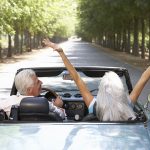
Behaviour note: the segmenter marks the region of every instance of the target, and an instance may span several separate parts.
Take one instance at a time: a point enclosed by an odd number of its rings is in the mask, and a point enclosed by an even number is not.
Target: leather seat
[[[4,121],[4,120],[8,119],[6,114],[4,110],[2,109],[0,109],[0,121]]]
[[[96,103],[95,101],[93,108],[93,113],[87,114],[82,120],[82,121],[87,122],[95,122],[99,121],[97,117],[96,116]]]
[[[62,121],[62,118],[60,116],[53,112],[49,112],[49,104],[47,99],[42,97],[25,97],[27,98],[23,98],[20,104],[20,106],[16,107],[13,106],[12,109],[10,117],[14,119],[12,120],[29,121]],[[15,116],[18,115],[17,117]]]
[[[99,121],[97,117],[92,113],[91,113],[87,115],[81,120],[84,122],[95,122]]]

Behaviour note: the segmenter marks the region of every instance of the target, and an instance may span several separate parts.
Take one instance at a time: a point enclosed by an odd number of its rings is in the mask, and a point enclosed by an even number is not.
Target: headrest
[[[25,97],[27,98],[23,98],[20,104],[20,113],[47,113],[48,115],[49,111],[49,104],[47,99],[42,97]]]

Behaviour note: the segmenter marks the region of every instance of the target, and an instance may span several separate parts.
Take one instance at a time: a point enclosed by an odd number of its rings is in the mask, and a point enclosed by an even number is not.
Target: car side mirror
[[[147,101],[144,106],[144,109],[150,111],[150,106],[149,108],[150,104],[150,93],[147,98]]]

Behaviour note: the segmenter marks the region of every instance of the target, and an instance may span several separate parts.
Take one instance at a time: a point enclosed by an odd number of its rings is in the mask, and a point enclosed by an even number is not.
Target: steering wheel
[[[57,93],[52,90],[48,88],[42,87],[42,89],[41,93],[45,93],[45,92],[47,93],[43,96],[49,100],[47,101],[51,101],[50,102],[54,99],[56,99],[58,95],[57,94]]]

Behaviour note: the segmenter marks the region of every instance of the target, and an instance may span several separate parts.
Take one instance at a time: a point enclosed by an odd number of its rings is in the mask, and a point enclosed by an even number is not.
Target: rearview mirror
[[[63,74],[63,80],[73,80],[68,71],[65,71]]]

